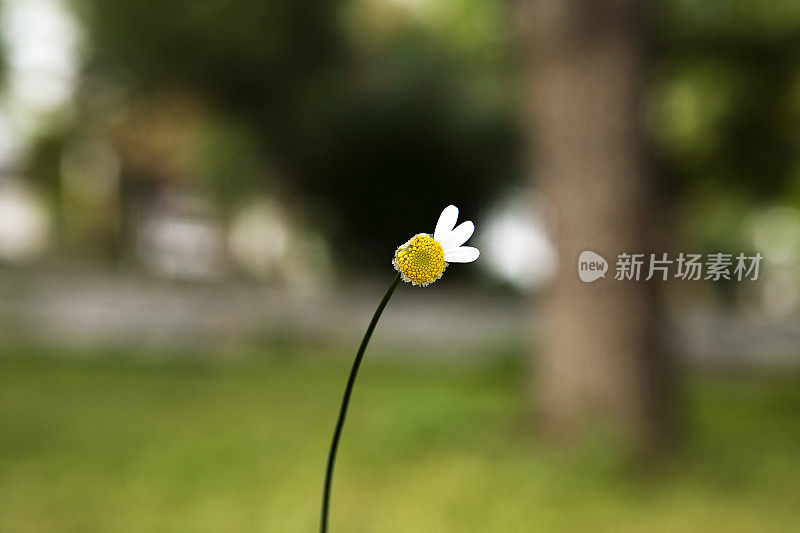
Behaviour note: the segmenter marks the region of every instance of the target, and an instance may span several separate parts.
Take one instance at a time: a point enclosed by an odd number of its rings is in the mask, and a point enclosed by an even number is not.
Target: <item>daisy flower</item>
[[[417,234],[404,244],[397,248],[392,263],[395,269],[400,273],[402,281],[411,283],[416,286],[426,286],[438,280],[450,263],[467,263],[475,261],[480,255],[479,249],[468,246],[462,246],[472,235],[474,231],[474,224],[470,221],[466,221],[456,226],[459,209],[453,205],[449,205],[442,212],[438,220],[433,236],[426,233]]]
[[[329,451],[325,473],[320,523],[320,533],[328,533],[329,513],[333,472],[339,443],[356,377],[370,339],[385,307],[401,281],[409,282],[416,286],[427,286],[441,277],[449,262],[464,263],[475,261],[480,255],[479,250],[473,247],[462,246],[473,234],[475,225],[469,220],[457,226],[458,210],[455,206],[449,204],[441,213],[433,235],[422,233],[416,235],[397,249],[392,262],[397,272],[389,288],[379,304],[368,326],[357,352],[346,384]]]

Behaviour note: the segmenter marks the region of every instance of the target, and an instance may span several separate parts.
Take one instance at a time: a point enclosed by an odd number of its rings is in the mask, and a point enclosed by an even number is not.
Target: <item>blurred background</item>
[[[443,279],[424,290],[401,285],[376,331],[356,388],[334,480],[332,527],[334,531],[794,531],[800,521],[800,6],[794,0],[513,0],[337,0],[255,1],[0,0],[0,530],[11,532],[114,531],[315,531],[325,458],[351,359],[375,306],[394,275],[390,262],[396,247],[418,232],[432,232],[441,209],[453,202],[478,228],[470,243],[483,252],[476,264],[451,266]],[[757,281],[578,281],[575,262],[583,249],[597,251],[613,264],[618,253],[761,253],[764,257]]]

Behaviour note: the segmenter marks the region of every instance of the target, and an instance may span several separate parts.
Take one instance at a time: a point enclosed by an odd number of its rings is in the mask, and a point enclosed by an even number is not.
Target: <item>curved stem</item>
[[[379,319],[384,309],[400,282],[400,273],[397,273],[388,290],[380,302],[371,320],[359,347],[348,378],[332,440],[327,463],[324,486],[320,524],[320,533],[328,533],[328,522],[331,485],[337,450],[355,380],[367,346]]]

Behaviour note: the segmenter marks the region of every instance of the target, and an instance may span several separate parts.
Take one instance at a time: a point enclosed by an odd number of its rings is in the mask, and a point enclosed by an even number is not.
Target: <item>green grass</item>
[[[332,530],[342,532],[609,531],[796,531],[800,516],[800,385],[795,382],[714,378],[692,378],[685,394],[688,436],[682,452],[657,472],[637,473],[622,469],[612,450],[600,447],[568,459],[537,444],[526,423],[524,374],[512,365],[394,363],[368,356],[356,388],[341,446],[334,484]],[[286,351],[268,358],[190,361],[185,359],[85,358],[20,355],[0,358],[0,532],[241,531],[310,532],[316,530],[326,452],[349,365],[347,358]]]

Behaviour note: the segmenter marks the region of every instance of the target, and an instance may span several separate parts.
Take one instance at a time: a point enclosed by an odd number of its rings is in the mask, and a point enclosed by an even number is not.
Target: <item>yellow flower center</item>
[[[447,265],[444,259],[444,251],[441,245],[428,234],[419,234],[397,249],[393,262],[395,269],[401,273],[403,281],[410,282],[415,285],[425,286],[439,279]]]

